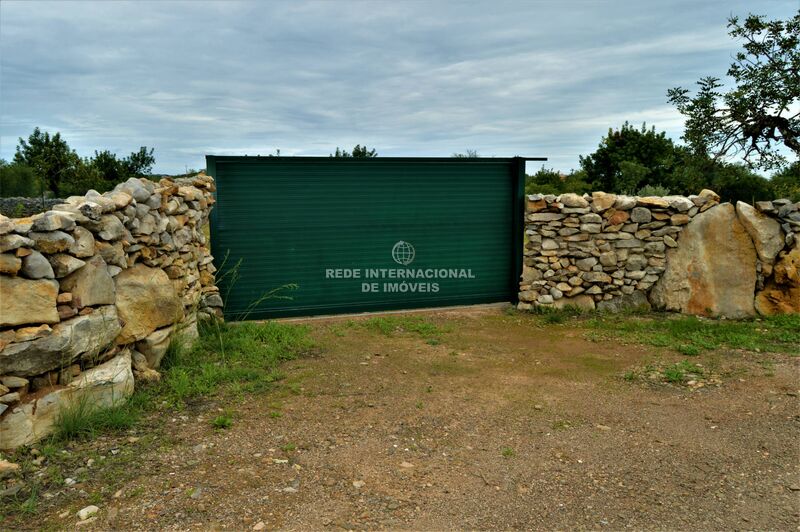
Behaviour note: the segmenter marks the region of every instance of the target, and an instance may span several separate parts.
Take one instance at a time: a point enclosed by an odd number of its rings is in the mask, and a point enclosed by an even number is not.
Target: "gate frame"
[[[510,200],[512,213],[510,232],[511,259],[512,270],[509,274],[509,285],[510,303],[514,304],[518,303],[519,283],[522,274],[524,254],[524,226],[526,162],[531,161],[543,162],[549,159],[545,157],[483,157],[465,158],[443,157],[397,157],[355,158],[340,158],[320,156],[252,156],[214,155],[206,154],[206,173],[217,181],[216,172],[217,163],[234,162],[244,162],[261,163],[269,161],[277,162],[290,160],[296,163],[311,162],[318,163],[326,160],[333,164],[341,162],[368,161],[378,159],[385,161],[433,163],[457,162],[474,164],[508,162],[511,174],[511,196]],[[217,223],[217,207],[211,209],[209,218],[212,256],[217,260],[223,260],[218,255],[218,250],[212,232]],[[216,189],[213,197],[217,199]],[[409,309],[396,309],[400,311]]]

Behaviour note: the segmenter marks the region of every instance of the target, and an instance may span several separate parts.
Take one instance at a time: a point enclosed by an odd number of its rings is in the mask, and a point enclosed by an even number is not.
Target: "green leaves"
[[[800,92],[800,10],[796,15],[787,21],[769,21],[764,17],[750,14],[742,23],[738,17],[731,17],[728,23],[729,35],[742,43],[743,50],[737,52],[726,74],[734,80],[734,87],[727,91],[720,90],[723,86],[716,77],[710,76],[699,80],[696,95],[690,96],[690,90],[679,87],[667,90],[668,99],[687,119],[683,138],[695,153],[708,154],[717,159],[740,156],[753,168],[775,169],[785,167],[787,160],[781,149],[783,145],[800,156],[800,114],[797,110]]]

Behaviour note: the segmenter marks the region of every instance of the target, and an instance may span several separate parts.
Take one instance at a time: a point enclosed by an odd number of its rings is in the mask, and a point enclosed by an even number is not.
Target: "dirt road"
[[[754,354],[723,353],[722,385],[701,388],[626,380],[621,376],[654,360],[682,359],[669,349],[589,340],[585,330],[571,322],[543,325],[533,317],[492,310],[433,314],[429,320],[442,332],[434,334],[390,333],[338,320],[311,323],[319,354],[285,364],[287,378],[279,391],[200,401],[179,412],[166,409],[150,423],[158,427],[157,436],[108,438],[74,447],[78,455],[84,445],[111,465],[116,455],[133,457],[117,479],[98,464],[83,485],[66,487],[31,521],[16,517],[11,524],[19,528],[73,528],[76,511],[89,503],[89,494],[100,491],[98,516],[82,528],[131,530],[258,529],[623,529],[797,529],[800,522],[800,480],[798,358],[773,354],[768,371]],[[228,408],[233,414],[233,425],[225,431],[212,429],[209,420]]]

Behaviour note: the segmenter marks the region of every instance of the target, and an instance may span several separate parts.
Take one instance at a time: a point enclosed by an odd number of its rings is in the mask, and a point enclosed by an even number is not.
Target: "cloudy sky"
[[[204,154],[246,154],[327,155],[338,147],[365,143],[385,156],[446,156],[471,148],[486,156],[547,156],[550,166],[566,171],[577,166],[579,155],[592,152],[609,127],[645,121],[679,140],[683,119],[666,103],[666,89],[678,85],[689,86],[705,74],[723,76],[738,46],[727,36],[726,17],[755,9],[771,18],[790,18],[798,6],[797,0],[777,1],[521,1],[453,2],[438,1],[209,2],[55,2],[3,0],[0,4],[0,157],[10,159],[19,136],[28,136],[35,126],[62,134],[81,156],[100,148],[126,154],[144,144],[155,148],[156,172],[173,173],[205,166]]]

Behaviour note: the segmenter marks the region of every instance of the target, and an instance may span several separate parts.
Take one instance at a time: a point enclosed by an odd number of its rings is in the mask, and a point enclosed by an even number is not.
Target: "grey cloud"
[[[385,155],[445,155],[471,148],[485,155],[545,155],[552,166],[565,170],[577,165],[578,155],[592,151],[608,128],[627,120],[655,125],[677,139],[682,129],[682,118],[665,103],[666,88],[691,84],[702,75],[723,75],[736,47],[726,36],[725,17],[754,9],[749,2],[389,2],[116,2],[56,3],[3,1],[0,10],[0,157],[11,158],[16,140],[38,126],[60,131],[81,155],[105,148],[124,153],[143,145],[156,147],[157,171],[176,172],[188,167],[203,167],[205,153],[264,154],[279,148],[286,155],[326,155],[336,147],[366,143]],[[792,0],[760,3],[759,10],[772,17],[788,17],[797,6]]]

